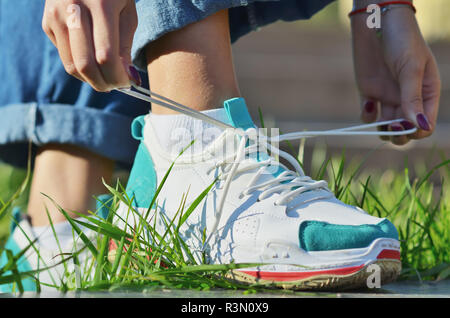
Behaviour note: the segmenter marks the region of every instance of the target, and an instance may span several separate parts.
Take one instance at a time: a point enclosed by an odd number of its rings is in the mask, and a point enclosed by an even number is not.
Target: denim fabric
[[[130,128],[133,119],[138,116],[147,113],[150,109],[148,104],[118,92],[104,93],[95,92],[90,86],[68,75],[65,71],[56,49],[42,30],[41,23],[45,1],[27,0],[0,0],[0,160],[19,166],[25,166],[27,162],[29,140],[33,143],[34,147],[49,143],[66,143],[83,147],[124,164],[132,164],[139,143],[131,137]],[[142,74],[143,80],[147,76]]]
[[[41,29],[41,20],[45,1],[29,0],[0,0],[0,160],[20,166],[26,166],[28,154],[28,143],[32,142],[34,147],[49,143],[65,143],[80,146],[122,163],[131,164],[139,144],[131,137],[130,126],[133,118],[148,112],[149,107],[146,103],[116,92],[108,93],[97,93],[87,85],[66,74],[56,49]],[[275,1],[257,0],[136,0],[139,19],[139,25],[135,36],[133,48],[133,60],[141,70],[145,70],[145,58],[142,50],[147,44],[166,33],[200,20],[224,8],[230,8],[230,29],[232,41],[261,26],[280,20],[288,21],[308,18],[334,0],[281,0]],[[144,81],[148,76],[141,74]]]
[[[139,20],[138,28],[134,38],[133,50],[132,54],[135,65],[141,69],[145,69],[145,56],[143,50],[147,44],[167,33],[181,28],[187,25],[205,18],[223,9],[229,9],[230,30],[232,43],[246,34],[261,27],[280,20],[285,21],[292,21],[302,19],[307,19],[335,0],[136,0]]]

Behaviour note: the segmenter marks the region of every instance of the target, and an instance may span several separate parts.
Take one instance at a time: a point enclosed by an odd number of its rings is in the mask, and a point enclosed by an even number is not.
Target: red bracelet
[[[414,13],[416,13],[416,9],[414,5],[411,2],[407,1],[387,1],[389,2],[385,2],[377,4],[380,8],[385,7],[389,5],[401,4],[402,5],[408,5],[413,9]],[[365,8],[354,10],[353,11],[349,13],[349,17],[351,17],[355,15],[360,13],[367,12],[367,7]]]

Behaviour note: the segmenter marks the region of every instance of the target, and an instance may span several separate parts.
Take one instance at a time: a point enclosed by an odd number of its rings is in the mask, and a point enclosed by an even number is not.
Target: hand
[[[115,88],[130,87],[131,82],[140,84],[139,74],[132,65],[131,58],[131,48],[134,34],[137,27],[137,14],[134,0],[46,0],[42,24],[43,29],[58,50],[61,59],[65,69],[68,73],[90,84],[96,91],[109,91]]]
[[[416,133],[406,136],[398,136],[390,138],[393,143],[399,145],[405,144],[411,139],[418,139],[430,136],[435,128],[439,105],[441,83],[436,61],[431,51],[424,41],[417,24],[413,10],[405,6],[390,9],[382,16],[381,23],[382,34],[381,38],[377,37],[375,29],[368,29],[366,22],[367,14],[358,14],[352,17],[352,27],[354,59],[356,80],[361,95],[362,107],[361,119],[365,122],[372,122],[378,119],[383,120],[404,118],[408,121],[382,128],[382,130],[398,131],[411,129],[415,126],[419,129]]]

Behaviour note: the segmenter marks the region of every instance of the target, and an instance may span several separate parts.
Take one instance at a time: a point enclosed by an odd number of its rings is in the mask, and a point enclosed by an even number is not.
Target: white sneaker
[[[257,149],[254,139],[248,137],[255,128],[242,97],[224,102],[224,106],[231,124],[244,129],[245,134],[239,134],[234,130],[225,130],[203,151],[193,154],[188,150],[177,158],[157,199],[158,211],[170,220],[174,218],[184,194],[187,194],[186,208],[218,177],[219,181],[214,184],[208,194],[187,219],[180,230],[180,235],[199,261],[204,250],[209,264],[249,263],[261,265],[233,270],[229,276],[241,282],[266,284],[295,289],[321,289],[366,287],[368,278],[379,276],[383,284],[394,280],[401,271],[400,250],[397,230],[387,219],[370,216],[360,208],[347,205],[336,199],[325,181],[316,181],[304,175],[296,161],[288,158],[298,171],[291,171],[279,163],[263,149]],[[127,187],[127,194],[133,201],[135,210],[145,216],[159,184],[175,159],[173,154],[162,148],[147,116],[137,118],[133,124],[133,135],[141,141]],[[125,219],[130,209],[123,203],[117,213]],[[160,232],[165,230],[164,222],[159,222],[156,227]],[[206,243],[203,238],[204,229],[207,237]]]
[[[11,233],[0,255],[0,272],[2,280],[0,284],[0,293],[20,292],[19,283],[24,291],[32,292],[45,291],[57,291],[65,286],[70,289],[81,288],[81,280],[91,278],[94,271],[92,253],[78,234],[73,229],[59,234],[57,248],[50,248],[42,238],[36,234],[28,219],[16,208],[13,212],[13,220],[11,224]],[[98,197],[97,214],[104,219],[109,211],[106,207],[111,197],[107,195]],[[78,225],[88,240],[95,245],[99,233]],[[7,283],[3,281],[17,274],[21,274],[21,278]],[[50,225],[44,236],[48,239],[49,237],[54,238]],[[60,245],[61,240],[66,243]]]

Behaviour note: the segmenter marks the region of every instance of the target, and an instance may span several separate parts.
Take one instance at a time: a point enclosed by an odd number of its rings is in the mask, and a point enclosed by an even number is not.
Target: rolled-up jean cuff
[[[85,107],[81,108],[62,104],[53,104],[41,105],[37,103],[10,105],[2,107],[2,115],[0,119],[0,159],[9,162],[20,162],[22,166],[27,156],[29,142],[36,146],[54,143],[59,144],[69,144],[84,148],[127,166],[132,163],[138,144],[130,135],[130,126],[133,118],[92,108]]]
[[[280,20],[287,21],[292,21],[309,18],[324,7],[335,0],[137,0],[136,4],[139,22],[134,38],[132,50],[133,63],[142,71],[146,71],[145,49],[147,45],[165,34],[182,28],[190,24],[201,20],[215,13],[225,9],[229,9],[231,42],[258,28]]]

